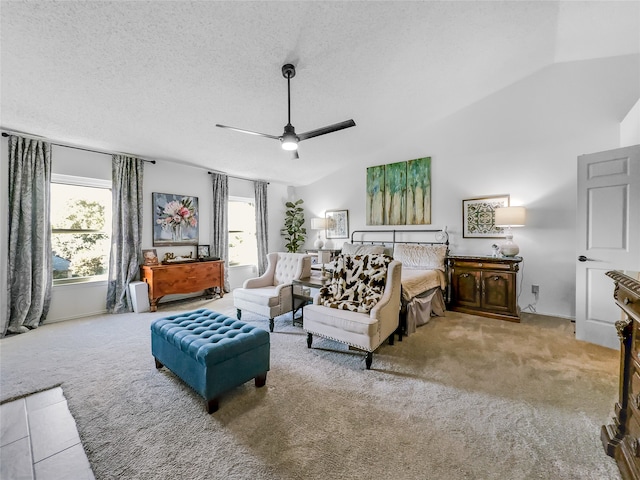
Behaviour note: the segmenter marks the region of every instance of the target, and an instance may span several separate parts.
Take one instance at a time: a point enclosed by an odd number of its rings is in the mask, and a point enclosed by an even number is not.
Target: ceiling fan
[[[284,150],[292,151],[295,159],[299,158],[297,151],[298,146],[298,142],[351,127],[356,125],[352,119],[313,130],[300,134],[296,134],[294,126],[291,123],[291,107],[290,80],[296,75],[295,66],[291,64],[286,64],[282,66],[282,74],[287,79],[288,99],[288,123],[285,125],[283,134],[280,136],[271,135],[228,126],[216,124],[217,127],[229,129],[244,133],[280,140]]]

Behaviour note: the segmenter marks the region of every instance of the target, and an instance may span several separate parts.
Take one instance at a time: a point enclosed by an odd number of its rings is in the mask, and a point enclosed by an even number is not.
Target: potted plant
[[[302,198],[294,202],[286,202],[285,229],[286,233],[285,238],[287,242],[285,246],[288,252],[293,253],[297,252],[299,247],[305,242],[306,234],[306,229],[304,226],[304,209],[300,206],[303,202]]]

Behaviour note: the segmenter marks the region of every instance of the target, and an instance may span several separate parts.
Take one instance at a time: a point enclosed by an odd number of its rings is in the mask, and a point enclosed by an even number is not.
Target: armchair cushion
[[[311,256],[297,253],[273,252],[268,254],[268,265],[264,274],[259,277],[245,280],[242,288],[236,288],[233,293],[234,297],[234,305],[237,310],[238,319],[241,319],[241,311],[248,311],[269,318],[269,328],[273,331],[273,318],[292,310],[292,280],[304,277],[310,276]]]
[[[384,254],[358,255],[353,255],[341,254],[334,263],[334,271],[330,285],[321,289],[320,294],[320,304],[332,308],[362,313],[368,313],[380,300],[384,292],[388,267],[392,259]]]

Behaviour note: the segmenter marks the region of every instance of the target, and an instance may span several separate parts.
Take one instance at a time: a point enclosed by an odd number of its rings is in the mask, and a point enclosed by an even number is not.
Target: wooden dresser
[[[615,406],[615,416],[612,424],[603,426],[601,430],[601,439],[607,454],[615,459],[623,479],[640,479],[640,272],[618,271],[611,271],[606,274],[615,281],[614,299],[622,311],[622,319],[616,322],[616,329],[621,342],[620,374],[619,383],[619,398]]]
[[[221,298],[224,294],[224,263],[221,259],[217,261],[194,262],[175,264],[164,264],[151,266],[145,265],[141,266],[141,280],[147,283],[149,288],[150,311],[156,311],[159,300],[167,294],[181,294],[192,293],[204,290],[205,296],[212,297],[216,287]]]
[[[517,299],[517,274],[522,257],[459,256],[450,254],[447,258],[450,291],[448,293],[450,310],[517,322],[520,321]]]

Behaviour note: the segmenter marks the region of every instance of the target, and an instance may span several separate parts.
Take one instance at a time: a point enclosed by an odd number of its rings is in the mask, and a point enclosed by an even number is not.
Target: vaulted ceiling
[[[1,30],[1,126],[77,145],[200,166],[238,176],[301,185],[340,169],[347,163],[369,164],[372,151],[392,147],[397,131],[417,131],[553,63],[640,53],[640,2],[473,1],[469,2],[403,1],[371,2],[302,1],[294,2],[181,1],[163,2],[84,1],[66,2],[0,1]],[[300,133],[352,118],[358,126],[300,142],[298,161],[282,150],[278,141],[214,127],[218,123],[280,136],[287,119],[287,83],[280,70],[284,63],[294,63],[298,72],[291,81],[292,123]]]

